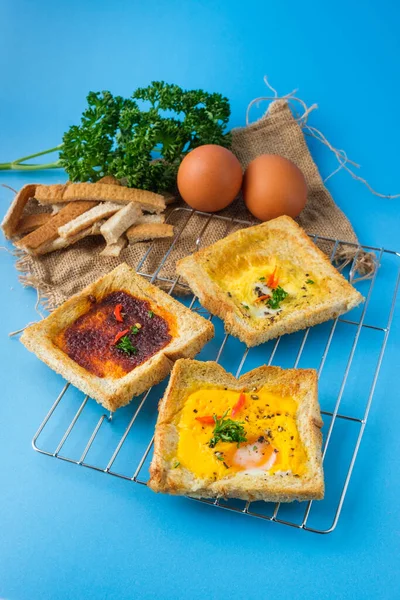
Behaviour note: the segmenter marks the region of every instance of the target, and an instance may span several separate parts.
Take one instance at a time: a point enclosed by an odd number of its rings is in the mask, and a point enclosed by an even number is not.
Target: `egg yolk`
[[[192,392],[188,396],[182,410],[175,418],[179,437],[177,452],[174,460],[200,478],[210,478],[216,480],[241,471],[262,471],[266,473],[289,473],[300,476],[306,471],[307,456],[298,432],[296,422],[297,403],[292,397],[280,395],[264,388],[258,390],[243,392],[239,410],[232,412],[240,397],[240,392],[223,388],[205,387]],[[225,419],[230,419],[242,425],[246,440],[240,443],[219,439],[215,445],[209,443],[215,435],[215,424],[213,414],[220,418],[227,412]]]
[[[321,288],[314,275],[299,268],[289,261],[281,259],[274,255],[268,256],[248,254],[246,257],[240,256],[220,270],[218,277],[218,284],[230,298],[234,300],[244,314],[254,318],[262,318],[276,316],[292,307],[297,308],[308,305],[313,296],[321,295]],[[274,292],[279,286],[281,291],[278,300]]]

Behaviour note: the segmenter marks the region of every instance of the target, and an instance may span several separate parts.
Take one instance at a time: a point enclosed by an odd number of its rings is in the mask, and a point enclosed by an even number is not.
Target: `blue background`
[[[0,251],[2,282],[0,331],[2,368],[0,530],[0,596],[8,599],[125,598],[311,598],[399,598],[399,462],[400,450],[397,377],[394,370],[398,364],[399,318],[395,319],[372,410],[338,528],[329,536],[319,536],[203,507],[185,510],[185,504],[151,494],[148,489],[34,454],[29,442],[62,383],[16,341],[7,339],[8,332],[36,319],[34,291],[20,285],[12,256]],[[197,2],[71,1],[67,3],[0,0],[0,163],[59,143],[63,131],[80,117],[88,90],[108,89],[123,96],[155,79],[221,92],[231,98],[232,126],[243,124],[248,101],[265,93],[264,74],[282,94],[299,87],[299,95],[309,104],[317,102],[320,109],[311,122],[362,166],[362,174],[382,192],[400,192],[398,165],[400,70],[399,10],[391,0],[376,2],[259,2],[207,1]],[[343,172],[328,182],[337,202],[349,216],[362,243],[399,249],[399,200],[378,199]],[[323,175],[333,170],[333,160],[321,146],[311,144]],[[33,178],[27,174],[2,173],[0,181],[17,188]],[[36,174],[34,180],[48,183],[64,179],[59,171]],[[0,196],[3,214],[13,194],[2,188]]]

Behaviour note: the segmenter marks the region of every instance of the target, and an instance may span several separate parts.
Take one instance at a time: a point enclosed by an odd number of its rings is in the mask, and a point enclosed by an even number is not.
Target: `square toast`
[[[149,487],[158,492],[202,498],[236,498],[249,501],[287,502],[324,498],[324,481],[321,455],[322,423],[318,401],[316,370],[310,369],[282,369],[278,367],[260,366],[237,379],[216,363],[182,359],[175,363],[166,392],[159,405],[159,414],[155,432],[154,453],[150,469]],[[241,427],[244,441],[231,440],[217,435],[216,430],[221,428],[221,416],[223,420],[235,419],[236,427]]]
[[[305,232],[289,217],[283,216],[255,226],[240,230],[177,262],[177,272],[185,279],[204,307],[224,321],[225,330],[242,341],[249,347],[255,346],[281,335],[294,332],[334,318],[350,310],[363,301],[363,297],[333,266],[325,254],[313,243]]]
[[[128,265],[124,263],[68,300],[42,321],[26,328],[21,337],[21,342],[40,359],[67,380],[111,411],[129,403],[131,399],[164,379],[171,370],[174,363],[178,358],[195,356],[213,336],[214,329],[211,323],[193,312],[141,277]]]

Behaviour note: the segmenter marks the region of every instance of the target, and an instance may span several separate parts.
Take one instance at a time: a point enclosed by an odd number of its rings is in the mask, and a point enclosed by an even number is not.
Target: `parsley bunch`
[[[74,125],[63,135],[63,145],[19,159],[9,163],[0,164],[0,170],[10,169],[29,170],[64,167],[71,181],[96,181],[106,175],[113,175],[118,178],[125,178],[128,186],[155,191],[164,191],[174,187],[179,163],[189,151],[203,144],[217,144],[230,147],[231,135],[225,131],[230,115],[230,108],[228,99],[217,93],[210,94],[202,90],[185,91],[178,86],[155,81],[145,88],[139,88],[127,99],[113,95],[109,92],[90,92],[87,98],[88,105],[83,114],[79,125]],[[59,161],[44,165],[22,164],[24,160],[45,154],[60,149]]]
[[[277,286],[277,288],[273,289],[272,292],[272,297],[267,300],[266,304],[272,309],[277,309],[280,307],[280,303],[288,296],[288,292],[285,291],[281,286]]]
[[[242,422],[235,421],[226,417],[228,410],[219,419],[217,415],[213,415],[215,426],[213,432],[213,436],[209,443],[209,448],[214,448],[218,442],[222,441],[225,442],[236,442],[238,447],[241,442],[246,442],[247,440],[245,431]]]

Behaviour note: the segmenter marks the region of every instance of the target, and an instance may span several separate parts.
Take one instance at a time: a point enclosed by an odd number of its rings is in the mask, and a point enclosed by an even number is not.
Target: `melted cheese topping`
[[[279,395],[262,388],[257,391],[245,392],[245,403],[233,419],[242,422],[246,435],[246,442],[241,443],[239,449],[236,442],[218,442],[213,449],[208,445],[213,436],[214,424],[205,424],[198,421],[196,417],[211,416],[215,414],[220,418],[228,408],[228,418],[239,397],[239,392],[212,387],[198,389],[189,395],[182,410],[176,417],[179,438],[176,456],[172,457],[174,462],[188,469],[199,478],[210,478],[216,480],[233,474],[240,471],[291,474],[301,476],[306,470],[307,455],[300,439],[296,424],[297,403],[292,397]]]
[[[309,304],[311,298],[322,294],[321,287],[311,272],[306,272],[289,261],[279,259],[274,255],[269,256],[261,255],[246,255],[237,257],[234,261],[228,263],[224,269],[212,274],[220,286],[237,305],[243,314],[258,319],[279,315],[283,312]],[[275,272],[277,276],[278,285],[288,294],[281,302],[277,309],[270,308],[267,301],[257,301],[258,297],[264,295],[272,296],[273,290],[267,285],[269,277]]]

